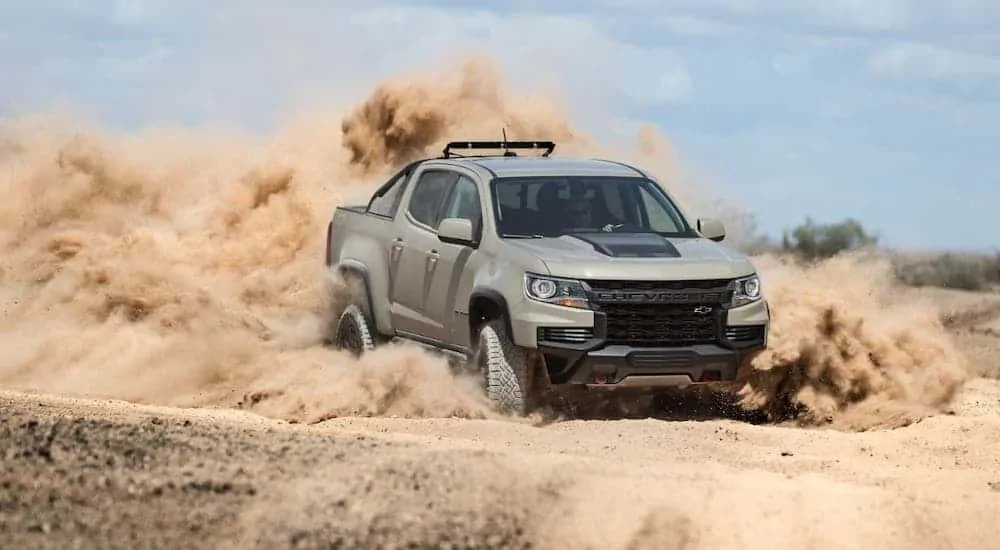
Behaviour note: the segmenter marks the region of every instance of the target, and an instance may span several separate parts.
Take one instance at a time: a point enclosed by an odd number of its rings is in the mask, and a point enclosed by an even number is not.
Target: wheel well
[[[492,320],[504,319],[507,323],[505,309],[502,299],[487,295],[477,295],[472,297],[469,309],[469,318],[470,342],[474,345],[478,336],[478,332],[482,325]]]
[[[361,269],[351,266],[339,266],[338,273],[345,284],[345,288],[341,289],[341,295],[337,297],[337,301],[342,302],[339,305],[341,309],[346,308],[347,303],[354,303],[359,306],[366,315],[374,322],[374,312],[372,306],[372,299],[368,282],[367,273]]]

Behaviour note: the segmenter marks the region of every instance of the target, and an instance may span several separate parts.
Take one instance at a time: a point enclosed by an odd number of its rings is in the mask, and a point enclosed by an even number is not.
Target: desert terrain
[[[665,409],[630,417],[500,416],[490,409],[474,381],[452,376],[445,360],[410,346],[386,346],[357,360],[321,345],[337,283],[322,272],[324,227],[335,204],[362,199],[395,165],[416,155],[437,153],[440,143],[456,136],[487,137],[503,122],[512,136],[550,136],[565,155],[598,153],[648,165],[694,213],[713,205],[704,188],[677,177],[666,139],[647,127],[632,150],[612,150],[574,129],[556,106],[510,99],[488,67],[473,63],[452,76],[388,82],[343,115],[309,118],[268,139],[188,130],[161,130],[129,135],[44,119],[6,122],[0,135],[0,184],[8,197],[0,206],[0,537],[5,548],[524,548],[547,549],[1000,548],[1000,293],[901,287],[880,259],[850,254],[807,267],[771,256],[755,257],[774,316],[769,349],[746,375],[735,409],[714,409],[695,397],[679,398]],[[741,229],[733,217],[727,225],[736,243]],[[780,405],[789,398],[798,406],[793,414]]]
[[[971,378],[944,412],[899,428],[859,431],[750,423],[723,417],[691,420],[669,418],[539,421],[531,419],[340,417],[311,424],[291,423],[237,410],[145,406],[114,400],[86,400],[31,393],[0,392],[0,460],[0,529],[9,548],[632,548],[999,548],[1000,531],[1000,383],[990,378]],[[953,336],[978,362],[1000,364],[1000,336],[979,332],[1000,321],[996,316],[954,329]],[[968,312],[999,296],[938,295],[948,312]]]

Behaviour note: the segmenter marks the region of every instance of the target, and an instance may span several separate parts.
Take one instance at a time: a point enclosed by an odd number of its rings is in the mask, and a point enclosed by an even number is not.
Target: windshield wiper
[[[503,238],[531,239],[544,238],[546,237],[544,235],[536,234],[503,234],[502,237]]]

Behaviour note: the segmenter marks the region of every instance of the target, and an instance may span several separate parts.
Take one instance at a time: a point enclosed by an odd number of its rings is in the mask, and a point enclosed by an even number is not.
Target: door
[[[425,309],[435,331],[435,339],[455,346],[468,347],[468,329],[467,304],[459,301],[473,274],[465,269],[471,256],[475,251],[472,247],[441,242],[435,238],[436,242],[430,252],[434,266],[428,272],[430,283]],[[444,206],[440,219],[451,218],[469,219],[472,223],[477,240],[482,236],[482,207],[476,183],[467,176],[459,175]]]
[[[392,295],[392,321],[396,330],[407,335],[433,339],[440,332],[440,327],[428,313],[427,302],[430,282],[436,269],[438,240],[436,230],[445,198],[458,174],[451,171],[431,168],[422,171],[411,193],[405,210],[397,219],[395,239],[391,245],[391,257],[394,268]]]

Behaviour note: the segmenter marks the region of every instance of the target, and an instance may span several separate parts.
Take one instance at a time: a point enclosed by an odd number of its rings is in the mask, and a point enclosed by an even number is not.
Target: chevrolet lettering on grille
[[[643,292],[596,292],[592,295],[596,301],[602,303],[701,303],[707,302],[718,303],[725,303],[728,299],[728,292],[724,291],[706,292]]]

